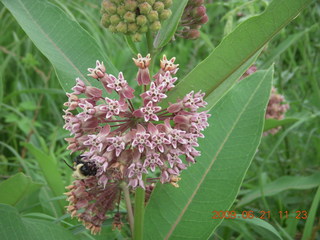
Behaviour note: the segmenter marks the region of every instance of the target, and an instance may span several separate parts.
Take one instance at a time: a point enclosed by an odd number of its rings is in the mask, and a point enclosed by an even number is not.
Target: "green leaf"
[[[24,144],[30,153],[34,156],[37,161],[50,188],[55,196],[62,196],[65,191],[64,184],[62,180],[61,175],[58,170],[58,167],[55,160],[54,161],[53,157],[42,151],[31,144]],[[66,201],[64,200],[59,200],[61,210],[64,210],[64,206],[66,205]]]
[[[266,221],[259,218],[253,218],[251,219],[247,218],[243,218],[241,214],[237,214],[235,219],[227,219],[224,221],[231,225],[234,224],[234,221],[238,221],[246,224],[247,225],[251,225],[253,229],[254,229],[259,233],[260,228],[264,230],[265,230],[272,235],[272,239],[282,239],[282,238],[279,233],[271,224]],[[267,239],[269,238],[265,238],[263,239]],[[263,237],[265,237],[264,235]]]
[[[210,110],[228,91],[245,71],[254,63],[262,51],[260,50],[253,56],[249,59],[238,69],[227,78],[217,89],[210,94],[205,97],[205,99],[208,104],[206,108],[206,110]]]
[[[245,79],[229,91],[210,112],[212,116],[209,120],[210,127],[205,132],[205,138],[199,141],[201,153],[196,164],[181,173],[180,188],[175,188],[170,185],[157,185],[146,208],[145,219],[144,239],[207,239],[222,220],[212,220],[212,211],[223,211],[229,209],[236,197],[245,174],[260,142],[264,121],[265,110],[269,97],[273,70],[269,69],[268,71],[259,71]]]
[[[230,88],[235,81],[240,78],[245,70],[243,66],[259,52],[267,42],[271,40],[277,33],[299,14],[299,12],[309,4],[312,0],[276,0],[271,2],[268,8],[261,15],[250,18],[241,24],[221,42],[208,57],[197,66],[183,79],[179,83],[170,93],[167,99],[165,99],[166,103],[171,102],[175,102],[177,98],[181,97],[193,90],[196,91],[202,90],[208,96],[213,93],[214,101],[208,101],[209,105],[214,105],[225,93],[226,89]],[[224,82],[229,82],[227,88],[224,84]],[[233,74],[234,76],[230,79]],[[223,88],[223,90],[218,89]]]
[[[163,22],[161,28],[156,36],[156,37],[153,44],[156,49],[160,48],[164,46],[171,40],[175,33],[179,24],[182,15],[186,5],[187,5],[188,1],[189,0],[174,0],[171,8],[172,14],[172,16],[168,19]]]
[[[298,229],[298,224],[300,220],[301,219],[296,219],[296,211],[299,209],[290,209],[290,212],[287,219],[286,220],[286,226],[284,230],[292,239],[294,239],[296,235],[299,230]]]
[[[264,127],[264,131],[271,130],[269,129],[275,128],[279,126],[283,126],[292,124],[300,120],[299,118],[286,118],[282,120],[272,119],[266,119]]]
[[[50,221],[46,221],[37,219],[28,218],[24,218],[20,216],[16,208],[4,204],[0,204],[0,239],[5,240],[11,240],[15,239],[20,240],[57,240],[55,239],[64,240],[72,240],[76,239],[71,233],[62,227]]]
[[[0,203],[7,204],[14,206],[20,202],[23,199],[32,193],[33,193],[41,187],[41,184],[35,183],[31,180],[31,178],[26,176],[22,173],[19,173],[13,176],[12,176],[8,179],[0,183]]]
[[[317,212],[320,201],[320,183],[319,186],[317,190],[310,209],[308,212],[308,216],[303,233],[302,240],[306,240],[311,239],[313,229],[313,225],[314,225]]]
[[[79,77],[88,84],[100,86],[96,80],[87,77],[87,67],[95,67],[96,60],[104,61],[108,72],[115,74],[117,71],[107,56],[103,54],[94,39],[76,22],[70,19],[69,16],[56,6],[44,0],[1,0],[4,5],[8,8],[23,29],[39,49],[49,60],[53,64],[61,84],[65,91],[69,92],[71,88],[75,83],[75,78]]]
[[[317,173],[310,176],[287,176],[281,177],[274,181],[263,186],[263,194],[265,197],[268,196],[272,196],[280,193],[284,191],[293,189],[296,190],[301,190],[308,189],[316,187],[320,184],[320,173]],[[261,189],[257,188],[244,195],[242,199],[238,202],[237,207],[237,208],[243,206],[256,199],[261,197],[262,195]]]

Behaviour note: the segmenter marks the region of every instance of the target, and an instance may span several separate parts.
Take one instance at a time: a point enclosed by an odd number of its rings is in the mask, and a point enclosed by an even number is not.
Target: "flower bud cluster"
[[[148,31],[158,31],[161,27],[161,22],[169,18],[172,13],[170,9],[172,4],[172,0],[103,0],[101,9],[102,17],[101,22],[104,27],[108,28],[111,32],[118,33],[122,33],[127,35],[131,35],[134,41],[141,41],[142,37],[142,34]]]
[[[103,97],[102,90],[94,87],[88,86],[78,78],[72,92],[67,94],[69,100],[64,105],[68,108],[64,111],[65,127],[73,137],[65,139],[69,142],[68,150],[80,152],[82,164],[89,164],[96,167],[94,173],[83,180],[78,179],[67,189],[71,191],[67,193],[69,202],[68,211],[79,219],[94,233],[98,232],[105,217],[105,213],[113,207],[119,192],[119,185],[124,183],[134,188],[146,186],[142,176],[151,172],[159,176],[152,181],[158,180],[163,183],[169,183],[178,188],[179,175],[181,171],[187,168],[190,164],[195,162],[195,158],[200,155],[200,151],[196,150],[198,146],[198,138],[204,138],[202,132],[208,125],[207,119],[210,115],[205,111],[198,111],[207,104],[203,99],[205,93],[192,91],[181,99],[165,108],[161,103],[167,96],[167,92],[171,90],[177,80],[175,76],[179,65],[175,63],[175,58],[168,59],[164,56],[160,63],[160,71],[151,79],[148,68],[151,60],[150,55],[143,57],[139,54],[137,59],[133,59],[138,68],[137,83],[144,86],[145,91],[141,94],[141,106],[134,106],[131,100],[135,97],[133,89],[129,86],[121,71],[117,77],[107,73],[103,63],[97,62],[95,68],[89,68],[89,76],[100,81],[103,89],[108,93],[116,92],[117,98]],[[115,225],[120,226],[119,219],[116,217]]]
[[[204,5],[204,0],[189,0],[183,13],[180,24],[181,28],[181,29],[177,31],[176,35],[183,38],[190,39],[195,39],[199,38],[200,34],[199,28],[203,27],[201,26],[207,22],[208,22],[208,17],[206,13],[206,8]]]

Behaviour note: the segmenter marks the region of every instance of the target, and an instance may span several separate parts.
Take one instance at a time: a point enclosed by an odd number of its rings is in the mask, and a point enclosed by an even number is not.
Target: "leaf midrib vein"
[[[211,169],[213,165],[223,148],[225,144],[228,140],[230,136],[238,122],[250,103],[261,85],[263,81],[262,79],[261,81],[257,86],[253,93],[246,104],[245,105],[243,109],[239,114],[237,118],[232,126],[230,130],[227,134],[220,147],[219,148],[212,161],[203,175],[196,187],[190,198],[175,222],[164,239],[168,240],[171,235],[187,210],[193,199],[200,188],[204,180]],[[264,79],[267,73],[266,73],[263,78]]]

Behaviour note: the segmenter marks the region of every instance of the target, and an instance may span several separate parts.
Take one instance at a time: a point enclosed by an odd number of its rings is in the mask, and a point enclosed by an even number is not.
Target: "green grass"
[[[280,55],[276,54],[272,60],[275,65],[275,80],[274,84],[290,103],[290,109],[287,114],[288,117],[295,117],[303,119],[292,125],[284,127],[278,134],[269,136],[263,138],[257,154],[247,174],[238,197],[240,199],[253,190],[261,190],[261,197],[238,208],[236,201],[232,209],[239,213],[252,210],[258,215],[260,211],[271,211],[271,218],[267,220],[284,239],[299,239],[304,235],[314,239],[319,238],[320,221],[319,216],[320,210],[315,208],[319,197],[314,186],[301,190],[288,189],[271,196],[264,196],[264,186],[284,176],[296,177],[313,175],[320,172],[320,123],[319,119],[320,107],[320,24],[320,4],[315,2],[306,9],[265,48],[256,64],[258,68],[265,67],[264,63],[270,58],[279,45],[295,34],[305,31],[290,44],[284,45]],[[21,29],[9,12],[0,3],[0,131],[0,182],[19,172],[24,172],[35,181],[43,184],[39,194],[41,201],[35,200],[33,205],[19,209],[23,214],[41,212],[51,216],[59,222],[64,221],[77,233],[84,239],[96,239],[86,234],[78,223],[70,219],[59,206],[63,198],[55,195],[44,169],[39,162],[39,152],[50,158],[56,171],[61,174],[63,185],[70,184],[70,171],[62,161],[70,159],[64,139],[68,133],[63,130],[62,107],[66,98],[50,63],[37,49]],[[216,47],[223,38],[228,33],[247,17],[260,13],[269,1],[254,1],[234,0],[232,1],[210,1],[207,7],[210,22],[202,28],[201,39],[194,41],[179,39],[162,50],[170,57],[175,56],[181,67],[178,77],[184,76]],[[132,56],[129,48],[124,49],[125,41],[119,36],[111,34],[99,26],[99,1],[69,0],[50,0],[62,8],[95,38],[102,49],[107,52],[116,67],[133,79],[135,69],[131,68]],[[235,222],[225,221],[216,231],[211,239],[273,239],[273,235],[263,227],[247,222]],[[295,217],[295,211],[311,210],[315,216],[314,221],[306,225],[306,219],[280,219],[278,211],[287,211]],[[240,12],[243,16],[239,17]]]

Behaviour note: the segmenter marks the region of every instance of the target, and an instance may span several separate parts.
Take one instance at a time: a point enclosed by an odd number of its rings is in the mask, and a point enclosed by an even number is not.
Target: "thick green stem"
[[[139,187],[136,189],[135,198],[134,218],[134,226],[133,239],[136,240],[142,240],[143,238],[143,230],[144,214],[145,208],[144,210],[145,198],[145,191],[143,188]],[[146,177],[146,175],[143,175],[143,180],[145,183]]]
[[[133,234],[134,226],[134,220],[132,207],[131,202],[129,191],[127,184],[124,182],[120,184],[123,191],[127,210],[129,223],[132,234]]]
[[[158,53],[157,49],[154,48],[153,43],[154,37],[153,39],[152,32],[151,33],[150,31],[146,33],[148,49],[148,54],[149,52],[151,56],[151,60],[149,68],[150,75],[152,78],[153,74],[153,71],[155,59]]]
[[[153,43],[153,38],[152,33],[153,32],[149,31],[146,33],[147,43],[148,51],[152,56],[153,48],[154,50]]]

